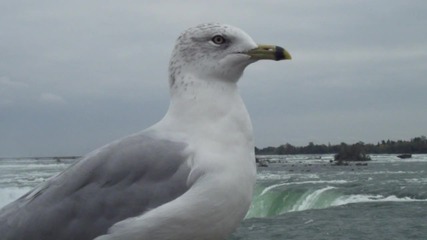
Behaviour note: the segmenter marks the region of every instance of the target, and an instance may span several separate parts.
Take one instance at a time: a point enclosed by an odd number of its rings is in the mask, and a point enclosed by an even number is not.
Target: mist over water
[[[372,159],[367,166],[357,166],[353,163],[349,166],[335,166],[330,164],[333,155],[293,155],[291,156],[261,156],[270,162],[267,167],[258,167],[258,180],[255,188],[252,205],[240,228],[228,239],[232,240],[241,239],[329,239],[424,239],[427,234],[427,155],[415,155],[410,159],[401,160],[394,155],[371,155]],[[0,207],[16,199],[40,183],[67,168],[72,161],[38,160],[29,159],[23,160],[7,160],[0,160]]]

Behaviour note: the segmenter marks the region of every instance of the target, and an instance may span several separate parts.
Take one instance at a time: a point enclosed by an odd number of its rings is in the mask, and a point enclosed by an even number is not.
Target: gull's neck
[[[227,144],[233,144],[245,142],[249,146],[253,146],[252,127],[248,113],[239,93],[236,82],[229,82],[217,79],[206,79],[200,80],[191,75],[186,75],[176,82],[171,87],[171,102],[167,113],[160,123],[163,127],[171,126],[175,131],[177,130],[193,138],[202,140],[206,139],[217,140],[221,140]]]
[[[168,112],[177,119],[190,117],[190,123],[201,122],[209,122],[216,121],[228,115],[233,108],[237,108],[246,109],[239,94],[236,83],[214,79],[208,80],[193,80],[193,76],[188,76],[185,80],[175,83],[175,85],[171,87],[171,100]],[[247,114],[245,110],[245,117]]]

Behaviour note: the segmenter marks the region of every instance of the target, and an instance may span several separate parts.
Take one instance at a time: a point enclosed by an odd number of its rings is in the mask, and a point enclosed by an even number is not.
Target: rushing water
[[[394,155],[373,155],[367,166],[335,166],[330,164],[331,155],[312,156],[308,155],[296,155],[294,156],[263,156],[270,161],[269,166],[258,169],[258,179],[251,208],[242,224],[228,240],[247,239],[291,239],[295,240],[318,239],[388,239],[427,239],[427,155],[415,155],[410,159],[401,160]],[[44,181],[51,176],[65,169],[72,161],[38,160],[28,159],[24,160],[0,160],[0,207],[15,199],[39,183]]]

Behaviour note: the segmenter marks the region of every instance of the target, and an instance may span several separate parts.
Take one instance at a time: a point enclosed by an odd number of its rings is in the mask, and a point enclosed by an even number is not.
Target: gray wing
[[[178,197],[188,190],[187,181],[190,169],[186,163],[188,156],[184,154],[184,149],[188,146],[184,143],[176,142],[160,139],[145,134],[141,134],[126,138],[102,148],[98,151],[84,158],[59,175],[53,178],[0,210],[0,233],[1,239],[14,240],[27,239],[38,240],[77,239],[81,240],[92,239],[107,232],[108,228],[117,222],[127,218],[136,216],[172,200]]]

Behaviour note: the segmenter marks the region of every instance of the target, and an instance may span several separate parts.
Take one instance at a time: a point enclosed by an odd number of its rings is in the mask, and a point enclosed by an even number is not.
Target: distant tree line
[[[423,153],[427,153],[427,140],[425,136],[416,137],[408,141],[406,140],[390,141],[392,140],[383,140],[375,144],[367,144],[360,142],[351,145],[344,143],[336,145],[327,144],[329,145],[322,144],[318,145],[311,142],[306,146],[294,146],[288,143],[281,145],[277,147],[255,148],[255,153],[259,155],[274,155],[297,154],[333,154],[338,153],[344,148],[352,147],[353,146],[363,150],[364,153],[375,154],[391,154],[408,153],[412,154]]]

